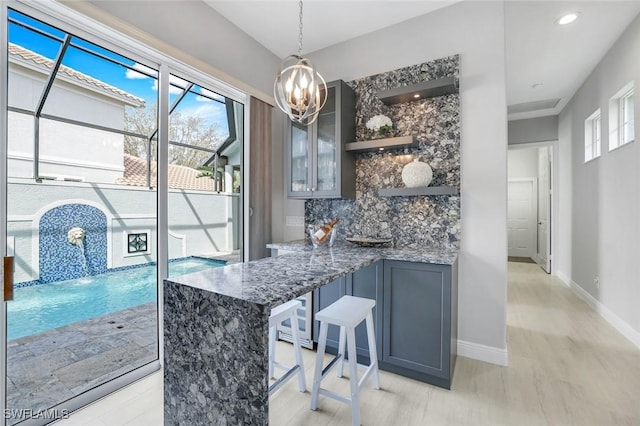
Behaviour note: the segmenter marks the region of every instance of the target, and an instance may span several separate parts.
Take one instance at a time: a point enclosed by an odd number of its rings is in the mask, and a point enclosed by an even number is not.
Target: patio
[[[7,352],[8,372],[7,395],[7,408],[36,410],[45,409],[80,394],[85,391],[157,359],[158,353],[157,330],[157,311],[155,303],[148,303],[143,305],[83,321],[8,342]]]

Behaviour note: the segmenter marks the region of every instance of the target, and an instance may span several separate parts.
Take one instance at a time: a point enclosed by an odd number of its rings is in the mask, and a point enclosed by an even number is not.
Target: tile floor
[[[414,425],[447,426],[451,425],[504,426],[522,425],[640,426],[640,350],[625,339],[558,280],[547,275],[535,264],[509,263],[508,323],[509,367],[501,367],[461,357],[457,361],[452,390],[449,391],[381,371],[381,390],[364,389],[362,396],[363,425]],[[162,374],[158,372],[75,413],[68,419],[57,423],[63,426],[106,426],[134,425],[147,426],[162,425]],[[321,397],[319,410],[315,413],[308,410],[310,394],[297,392],[297,382],[293,379],[270,400],[270,425],[350,425],[350,414],[348,406]],[[312,351],[305,350],[305,368],[309,385],[312,377],[314,356]],[[346,390],[348,381],[330,376],[328,385],[339,391]],[[287,344],[281,342],[278,351],[283,356],[291,352]]]
[[[155,302],[142,305],[94,318],[33,335],[10,341],[7,348],[8,367],[7,406],[11,409],[44,409],[81,393],[111,379],[157,359],[157,313]]]

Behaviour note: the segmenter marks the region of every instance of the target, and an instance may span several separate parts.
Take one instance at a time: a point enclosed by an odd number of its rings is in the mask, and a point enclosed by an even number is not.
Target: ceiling
[[[558,114],[619,36],[640,11],[640,1],[592,1],[570,2],[546,1],[506,1],[505,6],[506,68],[507,74],[507,103],[510,107],[509,120]],[[429,1],[369,0],[349,1],[327,0],[306,0],[304,4],[304,54],[309,53],[448,6],[458,1]],[[235,1],[203,0],[213,8],[280,58],[297,52],[298,28],[298,6],[296,1]],[[566,26],[559,26],[555,22],[561,15],[574,11],[581,12],[578,20]]]

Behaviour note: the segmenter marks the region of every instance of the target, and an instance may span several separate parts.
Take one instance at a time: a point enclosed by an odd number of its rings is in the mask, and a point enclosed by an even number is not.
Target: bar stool
[[[274,368],[276,367],[286,371],[286,373],[269,386],[269,396],[276,391],[297,373],[300,392],[306,392],[306,383],[304,373],[304,369],[299,334],[299,328],[297,310],[302,308],[302,303],[298,300],[292,300],[276,307],[271,310],[269,321],[269,349],[268,366],[269,378],[274,378]],[[292,337],[296,364],[293,366],[287,366],[275,361],[277,326],[289,318],[290,320],[292,332]]]
[[[320,328],[310,410],[317,410],[319,395],[326,396],[351,405],[352,415],[352,422],[353,426],[359,426],[361,421],[360,412],[360,402],[359,393],[363,385],[369,377],[373,375],[374,388],[379,390],[379,377],[372,309],[376,305],[374,300],[350,296],[344,296],[326,308],[316,313],[315,317],[320,323]],[[321,381],[334,366],[338,366],[338,377],[342,377],[345,348],[345,336],[349,355],[348,359],[351,391],[350,398],[320,387]],[[366,367],[357,364],[357,357],[355,335],[355,327],[366,320],[366,324],[370,359],[370,365]],[[338,354],[323,370],[323,360],[329,324],[340,326],[340,333]],[[358,382],[357,367],[367,368],[365,373]]]

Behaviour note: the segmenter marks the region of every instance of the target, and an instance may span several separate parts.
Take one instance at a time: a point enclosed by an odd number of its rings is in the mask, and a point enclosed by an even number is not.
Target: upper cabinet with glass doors
[[[355,155],[345,151],[345,143],[355,140],[355,92],[341,80],[327,83],[328,94],[326,104],[320,112],[318,119],[311,125],[305,126],[294,123],[287,119],[286,141],[287,153],[286,170],[287,194],[289,198],[355,198]]]

